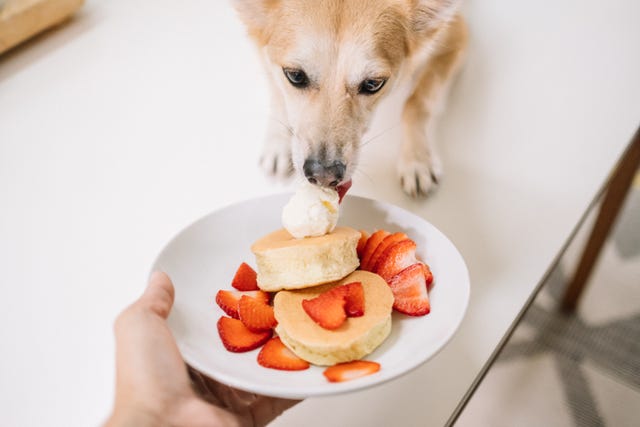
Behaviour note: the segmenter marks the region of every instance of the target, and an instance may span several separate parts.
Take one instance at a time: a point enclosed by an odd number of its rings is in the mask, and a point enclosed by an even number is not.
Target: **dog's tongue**
[[[343,198],[352,185],[352,179],[340,184],[336,187],[336,191],[338,192],[339,198],[339,203],[341,203],[343,199]]]

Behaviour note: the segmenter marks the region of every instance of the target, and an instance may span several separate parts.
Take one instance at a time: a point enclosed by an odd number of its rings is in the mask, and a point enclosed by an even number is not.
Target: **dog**
[[[232,0],[238,14],[256,45],[267,74],[271,93],[271,116],[260,164],[267,174],[284,178],[296,172],[312,183],[326,187],[336,187],[350,182],[358,161],[362,138],[369,126],[374,111],[380,100],[397,87],[409,85],[408,95],[402,113],[403,140],[400,145],[397,168],[401,186],[405,193],[415,197],[427,195],[438,182],[442,173],[442,164],[429,131],[438,105],[445,96],[450,82],[462,64],[468,38],[466,25],[459,12],[460,0]]]

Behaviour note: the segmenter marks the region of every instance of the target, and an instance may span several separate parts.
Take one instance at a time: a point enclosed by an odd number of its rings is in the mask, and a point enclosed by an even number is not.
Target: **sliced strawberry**
[[[253,268],[244,262],[238,267],[231,284],[235,289],[242,291],[252,291],[259,290],[257,283],[257,274]]]
[[[323,374],[330,382],[342,382],[351,380],[372,374],[380,370],[380,364],[376,362],[364,360],[356,360],[354,361],[342,363],[326,368]]]
[[[413,316],[421,316],[430,313],[430,305],[424,271],[422,263],[415,263],[393,276],[389,282],[390,287],[394,296],[394,301],[393,308],[398,311]]]
[[[262,366],[268,368],[292,371],[309,369],[310,363],[300,358],[285,346],[279,337],[273,337],[268,341],[260,351],[257,357],[258,363]]]
[[[235,352],[244,352],[252,350],[260,346],[266,342],[272,337],[272,330],[257,332],[252,332],[239,320],[223,316],[217,322],[218,332],[223,344],[228,351]]]
[[[335,329],[341,326],[347,318],[345,309],[347,289],[345,286],[337,286],[325,292],[314,298],[310,299],[304,299],[302,302],[303,309],[317,324],[326,329]]]
[[[384,238],[390,234],[387,230],[377,230],[369,236],[365,245],[362,252],[362,256],[360,259],[360,270],[371,271],[372,266],[369,265],[370,260],[377,247]]]
[[[263,301],[256,299],[246,295],[243,295],[240,299],[238,306],[238,310],[239,318],[244,325],[249,329],[253,331],[259,331],[268,330],[274,328],[277,324],[272,307]]]
[[[375,273],[380,275],[387,283],[395,275],[409,266],[417,262],[415,255],[416,245],[414,241],[409,239],[405,239],[390,246],[380,255],[376,265],[372,270]]]
[[[216,302],[221,309],[228,315],[236,319],[239,319],[239,302],[242,296],[248,296],[263,302],[266,304],[269,302],[269,294],[263,291],[245,291],[247,292],[228,290],[219,290],[216,295]]]
[[[336,187],[336,191],[338,192],[339,198],[339,203],[341,203],[348,190],[351,188],[352,184],[352,179],[340,184]]]
[[[423,267],[423,270],[425,277],[426,284],[428,289],[431,289],[433,282],[433,275],[431,271],[429,266],[425,263],[422,263]]]
[[[364,290],[361,282],[353,282],[343,285],[347,290],[346,295],[345,310],[347,317],[359,317],[364,315],[365,304],[364,297]]]
[[[384,251],[391,246],[403,240],[407,240],[408,236],[402,232],[397,232],[388,235],[378,244],[369,261],[367,266],[369,271],[374,271],[377,263]]]
[[[364,230],[360,230],[361,236],[357,244],[357,254],[359,259],[362,259],[362,256],[364,248],[369,237],[370,236],[368,232]]]

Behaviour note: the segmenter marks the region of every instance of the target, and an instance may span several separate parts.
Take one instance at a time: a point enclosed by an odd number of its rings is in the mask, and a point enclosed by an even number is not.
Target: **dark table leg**
[[[579,299],[602,248],[617,217],[630,188],[637,170],[640,164],[640,129],[639,129],[610,177],[603,198],[597,218],[574,275],[566,290],[561,303],[562,310],[573,311],[577,305]]]

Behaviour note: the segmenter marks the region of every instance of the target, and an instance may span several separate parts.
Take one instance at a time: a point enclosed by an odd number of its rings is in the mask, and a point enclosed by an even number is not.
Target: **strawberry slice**
[[[222,316],[217,323],[218,332],[224,346],[229,352],[244,352],[252,350],[262,345],[270,339],[272,335],[272,330],[258,332],[254,332],[248,329],[240,320],[228,317]]]
[[[424,271],[422,263],[415,263],[393,276],[389,282],[390,287],[394,296],[394,301],[393,308],[398,311],[413,316],[421,316],[430,313],[430,305]]]
[[[414,241],[409,239],[405,239],[390,246],[380,255],[376,265],[371,271],[378,274],[386,281],[389,282],[391,278],[407,267],[417,262],[415,255],[416,245]]]
[[[255,332],[260,331],[269,330],[278,325],[274,315],[274,311],[272,307],[263,301],[251,297],[247,295],[242,295],[238,304],[238,308],[239,320],[250,330]]]
[[[302,304],[303,308],[308,315],[319,325],[324,328],[332,330],[341,326],[347,318],[345,309],[347,289],[345,286],[337,286],[311,299],[303,299]]]
[[[361,236],[357,244],[357,254],[359,259],[362,259],[362,256],[364,248],[369,237],[370,236],[368,232],[364,230],[360,230]]]
[[[261,366],[274,369],[292,371],[309,369],[310,363],[300,358],[285,346],[279,337],[273,337],[268,341],[260,351],[257,357],[257,361]]]
[[[362,256],[360,259],[360,269],[367,271],[372,271],[369,263],[371,258],[377,247],[384,238],[390,234],[387,230],[377,230],[368,238],[362,252]]]
[[[345,310],[347,317],[359,317],[364,315],[365,304],[364,297],[364,290],[361,282],[354,282],[343,285],[347,290],[346,294],[345,305]]]
[[[238,268],[233,278],[231,283],[232,287],[238,290],[243,291],[255,291],[259,289],[257,282],[257,274],[253,268],[244,262],[243,261]]]
[[[372,374],[380,370],[380,364],[376,362],[364,360],[357,360],[349,362],[341,363],[327,368],[322,374],[331,382],[342,382],[351,380]]]
[[[433,284],[433,275],[431,271],[429,266],[425,263],[423,263],[423,270],[425,277],[425,279],[428,290],[430,290]]]
[[[374,271],[377,263],[384,252],[388,248],[398,242],[409,239],[405,233],[401,232],[397,232],[388,235],[378,244],[369,261],[367,266],[370,271]]]
[[[348,190],[351,188],[352,184],[352,180],[351,179],[347,181],[340,184],[336,187],[336,191],[338,192],[339,198],[339,203],[341,203]]]
[[[221,309],[228,315],[235,319],[239,319],[239,303],[242,296],[249,296],[268,305],[269,299],[269,294],[263,291],[248,291],[244,292],[240,291],[224,290],[219,290],[216,295],[216,302]]]

